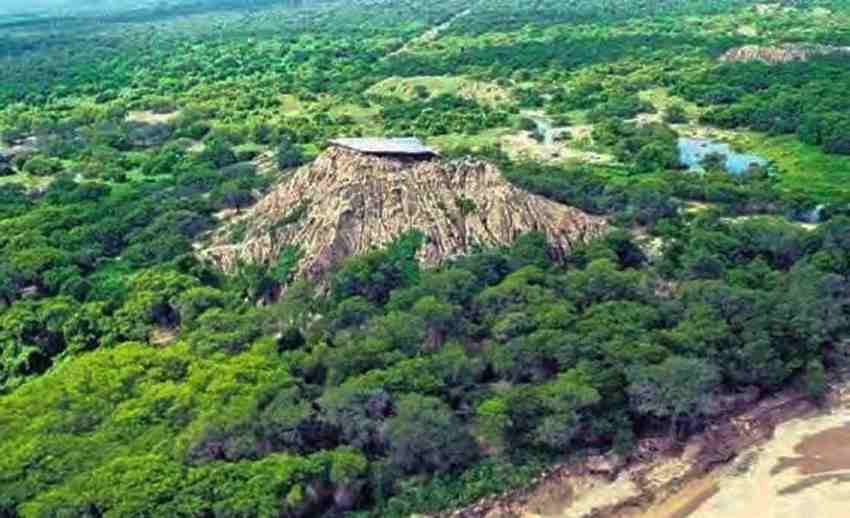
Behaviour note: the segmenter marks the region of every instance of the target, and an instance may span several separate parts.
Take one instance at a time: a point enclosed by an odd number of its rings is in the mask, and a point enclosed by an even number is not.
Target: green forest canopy
[[[850,45],[850,5],[842,0],[793,2],[793,8],[759,15],[748,1],[586,2],[541,1],[532,9],[504,0],[481,2],[459,19],[469,2],[443,0],[413,5],[381,2],[365,10],[350,2],[254,5],[249,9],[143,10],[128,16],[0,20],[0,138],[0,437],[0,516],[303,516],[351,512],[366,516],[399,516],[446,509],[529,481],[542,466],[592,449],[628,453],[641,435],[688,436],[722,411],[715,396],[755,389],[764,395],[794,384],[816,399],[825,389],[825,372],[846,363],[850,261],[847,174],[847,56],[833,55],[790,64],[720,63],[716,57],[734,46],[804,41]],[[497,163],[508,180],[533,192],[610,219],[610,235],[553,263],[542,235],[528,234],[507,249],[484,249],[424,271],[414,258],[423,237],[414,231],[328,275],[324,290],[289,277],[301,253],[288,248],[271,268],[249,264],[227,277],[195,258],[193,245],[218,225],[220,210],[250,206],[292,168],[311,159],[331,136],[378,133],[452,139],[446,155],[478,154]],[[590,127],[593,150],[616,157],[613,165],[542,163],[516,158],[493,145],[490,135],[526,128],[529,109]],[[684,122],[730,131],[734,139],[777,152],[770,167],[735,176],[713,168],[698,176],[678,168],[676,141]],[[495,98],[418,87],[409,99],[367,92],[382,80],[422,77],[462,78],[507,92]],[[254,159],[270,152],[282,170],[258,168]],[[630,119],[654,112],[661,121],[640,126]],[[647,95],[661,91],[674,100],[674,110]],[[435,39],[420,37],[432,27],[446,24]]]

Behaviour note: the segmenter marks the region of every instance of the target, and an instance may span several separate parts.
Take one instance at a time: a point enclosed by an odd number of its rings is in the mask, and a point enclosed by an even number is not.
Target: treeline
[[[679,15],[708,16],[751,5],[748,0],[725,0],[710,2],[699,0],[661,0],[653,2],[645,2],[638,0],[597,0],[589,2],[578,0],[543,0],[537,1],[527,9],[517,9],[515,4],[509,0],[497,0],[483,3],[475,7],[480,11],[473,19],[463,24],[453,27],[453,32],[461,34],[468,33],[481,34],[493,31],[517,30],[531,24],[538,28],[556,24],[575,25],[591,23],[614,24],[628,20]],[[796,6],[801,2],[793,2]]]

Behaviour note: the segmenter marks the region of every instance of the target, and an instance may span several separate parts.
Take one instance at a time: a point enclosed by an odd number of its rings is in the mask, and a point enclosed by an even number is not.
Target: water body
[[[735,152],[728,144],[705,139],[681,137],[678,141],[681,164],[692,170],[702,170],[702,161],[708,155],[714,153],[720,154],[726,157],[725,168],[727,172],[737,175],[744,173],[752,166],[767,166],[767,160],[757,155]]]

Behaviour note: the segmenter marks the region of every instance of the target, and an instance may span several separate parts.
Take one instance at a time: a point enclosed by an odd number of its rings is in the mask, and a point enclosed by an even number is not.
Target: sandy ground
[[[640,491],[629,472],[623,472],[613,482],[602,476],[592,475],[574,476],[567,482],[549,485],[546,490],[538,493],[526,504],[526,511],[521,515],[525,518],[561,518],[585,516],[595,509],[614,505],[626,498],[637,497]]]
[[[681,456],[662,459],[642,472],[638,466],[624,471],[613,481],[594,475],[575,476],[537,492],[526,504],[521,515],[526,518],[574,518],[596,516],[623,518],[808,518],[850,516],[850,404],[831,412],[792,420],[778,426],[772,438],[760,445],[740,452],[732,462],[687,482],[665,499],[642,509],[628,505],[616,510],[617,506],[640,495],[641,490],[652,492],[673,480],[685,477],[692,464],[689,460],[687,449]]]
[[[645,511],[641,518],[809,518],[850,516],[850,408],[841,408],[831,413],[808,418],[795,419],[778,427],[773,438],[761,446],[738,457],[735,462],[716,472],[687,484],[670,499]]]

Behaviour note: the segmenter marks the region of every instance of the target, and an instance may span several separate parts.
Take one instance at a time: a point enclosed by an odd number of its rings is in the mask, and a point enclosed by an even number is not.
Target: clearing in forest
[[[493,105],[510,101],[511,97],[510,93],[500,86],[494,83],[470,79],[460,76],[420,76],[407,78],[391,77],[373,85],[367,92],[368,94],[395,97],[405,100],[413,99],[420,95],[431,97],[447,94],[474,100],[487,105]]]

